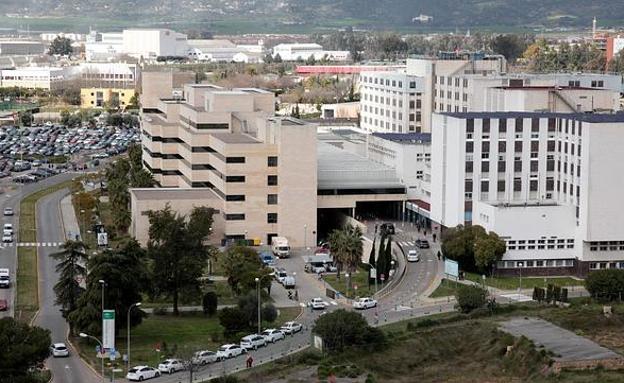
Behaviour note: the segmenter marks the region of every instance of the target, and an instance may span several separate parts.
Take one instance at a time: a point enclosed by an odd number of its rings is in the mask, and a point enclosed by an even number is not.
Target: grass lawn
[[[441,284],[432,293],[428,298],[438,298],[443,297],[454,296],[456,291],[457,282],[446,279],[442,279]]]
[[[200,313],[182,313],[178,317],[171,315],[151,315],[145,319],[141,325],[131,330],[131,365],[143,364],[155,366],[158,360],[170,355],[178,356],[183,358],[187,355],[191,355],[195,351],[207,349],[215,350],[225,342],[222,335],[222,329],[217,316],[207,317]],[[95,343],[78,338],[71,340],[80,348],[80,352],[94,367],[99,368],[99,360],[95,356]],[[263,327],[277,326],[298,316],[301,310],[300,308],[286,308],[280,310],[280,314],[275,323],[266,325]],[[126,331],[122,330],[116,337],[116,348],[123,354],[127,353]],[[154,349],[158,343],[162,349],[158,354]],[[116,366],[122,368],[123,362],[116,361]]]
[[[562,287],[571,286],[583,286],[585,281],[569,277],[552,277],[548,278],[538,277],[522,277],[522,289],[532,289],[535,287],[545,287],[549,284],[558,285]],[[486,285],[499,289],[506,290],[514,290],[520,287],[520,277],[486,277]],[[483,282],[481,275],[474,273],[466,272],[466,279],[476,282],[481,283]]]
[[[18,247],[17,252],[18,262],[16,276],[16,281],[15,315],[18,320],[29,323],[32,319],[38,310],[38,269],[37,252],[36,248],[30,247]],[[29,195],[21,201],[20,206],[19,229],[19,234],[18,238],[19,242],[37,242],[36,229],[36,205],[38,200],[50,194],[71,186],[72,181],[67,181]]]
[[[351,287],[347,293],[347,280],[343,273],[339,281],[335,273],[328,273],[323,275],[323,279],[336,290],[342,294],[350,298],[372,296],[376,290],[373,283],[369,289],[368,282],[368,271],[363,268],[359,268],[351,277]],[[379,284],[377,288],[381,289],[381,284]]]

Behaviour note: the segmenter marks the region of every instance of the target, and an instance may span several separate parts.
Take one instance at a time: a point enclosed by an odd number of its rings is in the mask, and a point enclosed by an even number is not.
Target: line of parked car
[[[303,330],[303,326],[299,323],[291,321],[286,323],[278,329],[266,329],[260,334],[253,334],[242,337],[239,344],[224,344],[216,351],[204,350],[195,352],[191,360],[192,365],[201,366],[206,365],[237,357],[247,353],[248,351],[255,350],[261,347],[265,347],[278,341],[285,339],[286,335],[291,335]],[[171,374],[184,370],[188,367],[186,363],[179,359],[171,358],[163,361],[155,368],[148,366],[136,366],[128,370],[127,379],[131,381],[143,381],[149,379],[158,377],[163,373]]]
[[[13,126],[7,127],[0,127],[0,178],[9,176],[13,172],[24,172],[41,165],[37,157],[66,156],[88,151],[92,158],[103,158],[125,152],[131,143],[140,141],[139,129],[124,127],[120,128],[99,124],[94,127],[84,126],[70,129],[62,125],[52,125],[18,128]],[[29,182],[25,177],[22,182]]]

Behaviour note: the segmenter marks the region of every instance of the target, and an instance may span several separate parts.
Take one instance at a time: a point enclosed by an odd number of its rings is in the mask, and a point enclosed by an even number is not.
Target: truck
[[[10,274],[9,269],[5,268],[0,268],[0,288],[9,288],[10,286]]]
[[[290,248],[287,237],[274,237],[272,240],[272,250],[274,255],[279,258],[288,258],[290,255]]]

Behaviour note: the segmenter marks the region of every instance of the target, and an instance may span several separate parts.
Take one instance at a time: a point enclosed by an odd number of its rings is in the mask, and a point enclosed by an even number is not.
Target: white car
[[[263,335],[253,334],[241,338],[240,345],[240,346],[246,350],[252,350],[250,349],[256,350],[260,347],[265,347],[267,342]]]
[[[312,299],[308,302],[308,306],[315,310],[322,310],[326,308],[329,304],[321,299],[322,298],[317,297]]]
[[[198,365],[205,365],[211,363],[217,362],[221,360],[217,355],[217,353],[210,351],[205,350],[203,351],[199,351],[195,353],[192,359],[193,364]]]
[[[176,359],[167,359],[158,365],[158,370],[162,373],[166,373],[171,374],[175,372],[184,370],[185,368],[184,364],[180,360]]]
[[[353,302],[353,308],[355,309],[359,309],[363,310],[376,307],[377,305],[377,301],[373,299],[368,297],[363,297],[365,298],[360,298],[357,300]]]
[[[264,338],[266,342],[270,343],[274,343],[279,340],[281,340],[285,338],[285,334],[281,330],[273,329],[265,329],[261,334]]]
[[[284,323],[284,325],[279,330],[286,334],[293,334],[302,330],[302,325],[299,323],[291,321]]]
[[[10,223],[5,223],[3,227],[3,231],[6,232],[10,232],[10,234],[13,234],[13,225]]]
[[[418,262],[419,260],[419,255],[417,251],[413,249],[411,250],[409,250],[407,256],[407,261],[410,262]]]
[[[221,359],[221,360],[236,357],[246,352],[246,350],[242,348],[239,344],[226,344],[221,346],[217,352],[217,357]]]
[[[136,366],[130,369],[129,369],[125,379],[132,381],[141,381],[158,377],[162,374],[157,369],[147,366]]]
[[[2,242],[5,243],[9,243],[13,242],[13,237],[12,235],[5,232],[4,231],[2,238]]]
[[[50,350],[53,357],[68,357],[69,355],[69,351],[67,347],[64,343],[55,343],[50,346]]]
[[[4,209],[4,216],[13,216],[14,214],[14,212],[12,208],[8,207]]]

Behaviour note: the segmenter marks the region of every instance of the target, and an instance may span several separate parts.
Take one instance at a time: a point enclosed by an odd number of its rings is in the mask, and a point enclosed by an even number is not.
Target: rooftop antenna
[[[594,17],[592,23],[592,39],[596,39],[597,27],[597,20],[595,16]]]

